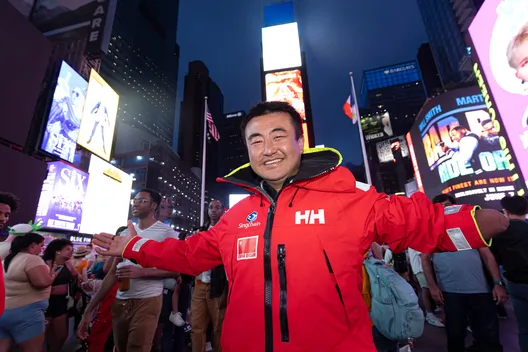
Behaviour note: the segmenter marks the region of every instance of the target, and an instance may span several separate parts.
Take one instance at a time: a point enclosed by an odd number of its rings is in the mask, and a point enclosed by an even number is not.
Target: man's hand
[[[93,240],[93,244],[100,247],[105,250],[95,247],[96,252],[101,255],[108,256],[121,257],[124,250],[129,241],[134,237],[138,235],[131,220],[129,220],[127,225],[128,229],[128,233],[124,236],[116,236],[111,234],[105,233],[95,234]]]
[[[431,286],[433,287],[429,287],[429,288],[431,295],[431,296],[438,305],[443,305],[444,303],[443,295],[441,291],[438,286]]]
[[[123,265],[125,266],[118,267],[116,273],[116,274],[119,279],[127,278],[131,279],[135,279],[140,278],[144,276],[144,269],[140,267],[133,265]]]
[[[501,213],[495,210],[491,209],[480,209],[475,212],[475,220],[482,235],[485,240],[488,241],[494,237],[506,231],[509,225],[509,220]]]
[[[504,287],[500,285],[495,285],[493,289],[493,298],[496,302],[497,306],[498,305],[506,301],[507,301],[508,297],[506,291]]]

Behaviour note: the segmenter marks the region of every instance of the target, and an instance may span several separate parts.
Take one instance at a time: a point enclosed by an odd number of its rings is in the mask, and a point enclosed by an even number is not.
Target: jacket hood
[[[293,178],[292,184],[296,187],[311,190],[315,190],[325,192],[354,192],[356,188],[356,181],[353,175],[348,169],[339,166],[342,161],[342,156],[338,151],[332,148],[311,148],[304,151],[301,157],[301,161],[299,171]],[[227,182],[235,184],[254,192],[256,190],[261,190],[261,186],[262,178],[253,171],[249,163],[247,163],[232,172],[223,178],[218,178],[218,182]],[[324,182],[317,182],[322,176],[328,176]]]

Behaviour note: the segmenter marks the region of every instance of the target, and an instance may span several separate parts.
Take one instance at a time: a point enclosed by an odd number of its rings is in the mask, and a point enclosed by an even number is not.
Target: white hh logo
[[[325,224],[325,218],[324,209],[320,209],[316,212],[315,210],[297,211],[295,215],[295,224],[298,225],[303,224],[301,223],[308,224],[315,224],[317,220],[318,225],[319,224]]]

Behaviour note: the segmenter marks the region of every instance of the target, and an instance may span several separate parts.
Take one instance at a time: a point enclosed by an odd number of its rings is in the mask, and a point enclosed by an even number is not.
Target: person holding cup
[[[94,309],[117,282],[119,287],[112,308],[112,319],[114,342],[119,351],[150,351],[151,349],[162,305],[163,279],[170,277],[179,277],[178,273],[149,268],[144,268],[128,260],[115,259],[112,268],[103,281],[100,289],[92,299],[86,310],[77,332],[79,338],[84,339],[88,337],[87,329]],[[131,202],[132,210],[132,217],[139,219],[138,224],[134,226],[136,231],[140,237],[161,242],[167,238],[177,238],[179,234],[170,227],[156,220],[155,213],[161,202],[161,196],[158,192],[148,189],[142,189]],[[120,235],[126,235],[129,230],[124,230]]]

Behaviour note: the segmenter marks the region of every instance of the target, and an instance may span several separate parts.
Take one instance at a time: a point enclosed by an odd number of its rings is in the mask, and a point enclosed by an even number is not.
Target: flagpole
[[[208,98],[207,96],[203,98],[205,100],[203,117],[204,121],[203,128],[203,137],[202,158],[201,191],[201,195],[200,202],[201,200],[200,217],[200,227],[204,226],[205,220],[205,178],[206,172],[205,174],[206,164],[206,156],[207,134],[207,112],[208,108],[207,103]]]
[[[367,184],[372,185],[371,175],[370,172],[370,168],[366,151],[365,143],[363,135],[362,126],[358,106],[359,102],[357,99],[355,88],[354,80],[352,71],[349,73],[352,87],[352,92],[354,100],[354,113],[357,118],[359,133],[364,163],[366,178]]]

